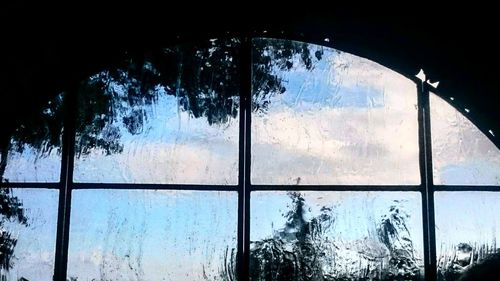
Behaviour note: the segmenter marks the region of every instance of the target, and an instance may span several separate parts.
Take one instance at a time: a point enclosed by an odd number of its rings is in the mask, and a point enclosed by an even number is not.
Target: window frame
[[[238,181],[237,185],[168,184],[74,183],[73,178],[76,133],[75,129],[78,85],[76,84],[66,91],[64,113],[64,126],[61,159],[61,166],[59,182],[44,183],[40,182],[0,182],[0,188],[28,188],[57,189],[59,193],[59,205],[58,210],[54,274],[54,280],[67,280],[67,270],[71,204],[72,191],[80,189],[132,189],[177,190],[230,191],[238,191],[237,267],[236,271],[238,280],[249,280],[250,228],[250,196],[253,191],[282,191],[286,190],[307,191],[351,191],[420,192],[421,198],[424,256],[424,264],[425,280],[437,281],[437,269],[434,196],[436,192],[486,191],[495,192],[500,192],[500,186],[475,186],[435,185],[433,181],[431,122],[429,99],[430,92],[437,93],[435,87],[415,77],[405,77],[414,82],[417,91],[419,164],[421,181],[419,185],[267,185],[251,184],[250,166],[251,162],[251,119],[252,111],[251,107],[252,89],[252,38],[267,38],[293,40],[297,38],[282,35],[270,37],[251,35],[232,36],[240,39],[240,52],[241,56],[239,68],[240,76],[239,137]],[[334,44],[313,41],[300,38],[299,40],[332,48]],[[492,138],[483,132],[490,139]]]

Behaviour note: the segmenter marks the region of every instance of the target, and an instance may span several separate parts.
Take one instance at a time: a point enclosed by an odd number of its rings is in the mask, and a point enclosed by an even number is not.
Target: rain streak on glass
[[[214,39],[200,44],[186,44],[164,49],[154,50],[139,58],[132,57],[124,65],[113,70],[100,72],[83,82],[79,93],[74,177],[76,182],[206,184],[237,185],[239,126],[239,93],[238,50],[239,42],[235,39]]]
[[[496,241],[500,241],[500,234],[499,230],[500,224],[500,194],[493,192],[438,192],[435,196],[435,211],[437,262],[438,267],[439,281],[456,281],[467,270],[473,268],[477,264],[486,264],[490,261],[493,261],[496,268],[498,268],[500,248]],[[470,280],[481,280],[479,279],[467,279]]]
[[[431,120],[432,150],[434,183],[445,185],[500,185],[500,150],[470,121],[467,118],[445,101],[431,92],[430,97]]]
[[[0,212],[0,280],[28,280],[49,281],[53,280],[54,267],[58,198],[58,191],[46,189],[18,188],[1,188],[0,193],[0,199],[1,203]]]
[[[254,39],[252,59],[252,154],[251,179],[253,184],[311,184],[416,185],[420,183],[418,154],[417,87],[412,81],[372,61],[322,46],[294,41],[269,39]]]
[[[237,229],[237,192],[125,190],[77,190],[73,192],[68,263],[68,277],[77,280],[191,280],[196,281],[235,280]]]
[[[309,192],[264,191],[251,193],[250,274],[251,280],[281,281],[288,280],[311,281],[332,280],[423,280],[423,239],[420,194],[415,192]]]
[[[24,121],[12,134],[8,142],[0,144],[0,181],[19,182],[58,182],[60,178],[62,141],[64,110],[64,94],[60,94],[53,99],[41,110],[32,115],[26,117]]]

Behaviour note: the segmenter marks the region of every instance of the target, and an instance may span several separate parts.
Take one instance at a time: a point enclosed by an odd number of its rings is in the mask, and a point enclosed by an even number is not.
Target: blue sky
[[[414,240],[416,250],[421,254],[422,250],[422,225],[420,201],[420,194],[415,192],[406,193],[398,192],[302,192],[307,206],[309,220],[319,215],[322,207],[331,207],[335,216],[335,223],[330,234],[332,238],[338,241],[362,241],[366,236],[376,240],[376,228],[383,215],[389,214],[389,209],[396,199],[401,201],[400,205],[410,216],[407,222]],[[291,201],[286,192],[270,191],[260,191],[251,193],[251,240],[255,241],[272,237],[275,231],[282,229],[286,221],[283,216],[289,209]]]
[[[88,156],[84,156],[75,159],[75,168],[74,177],[76,182],[90,182],[165,183],[209,184],[237,184],[238,166],[238,136],[239,123],[238,118],[231,118],[227,124],[210,126],[205,118],[194,118],[184,111],[178,110],[176,97],[165,93],[164,88],[159,88],[159,97],[156,104],[147,108],[149,116],[142,133],[137,135],[130,134],[121,122],[118,122],[121,135],[120,143],[124,146],[123,154],[103,155],[102,151],[94,149]],[[116,117],[117,121],[121,119],[120,115]]]
[[[57,215],[58,203],[58,191],[49,189],[13,189],[13,195],[19,198],[22,202],[25,209],[25,214],[28,219],[29,226],[21,226],[16,222],[3,225],[13,236],[18,238],[17,244],[14,252],[13,267],[9,272],[9,280],[18,280],[21,276],[31,280],[49,281],[52,280],[56,234]]]
[[[492,246],[496,243],[497,248],[499,247],[500,237],[500,194],[493,192],[439,192],[435,195],[436,231],[436,245],[439,256],[448,252],[450,248],[460,243],[468,243],[473,246],[475,244],[484,244]]]
[[[296,58],[294,66],[290,72],[276,70],[286,83],[287,91],[281,95],[275,95],[269,98],[270,104],[267,113],[253,113],[252,118],[252,182],[260,184],[295,184],[299,176],[301,184],[358,184],[362,185],[383,184],[403,184],[418,185],[420,181],[418,162],[418,139],[416,85],[406,78],[380,65],[359,57],[325,48],[323,59],[317,63],[312,71],[307,71]]]
[[[326,50],[323,60],[310,73],[299,67],[283,75],[288,92],[273,97],[267,114],[252,114],[252,183],[276,184],[419,184],[415,85],[404,77],[368,60],[347,54]],[[69,266],[69,275],[87,276],[88,281],[104,272],[118,279],[143,274],[150,280],[175,280],[187,274],[191,280],[200,280],[203,264],[209,275],[217,273],[224,248],[236,246],[237,192],[194,192],[77,190],[73,195]],[[191,118],[186,112],[178,111],[175,97],[161,94],[157,104],[148,109],[151,115],[143,134],[132,136],[121,126],[124,154],[105,156],[98,150],[75,161],[75,180],[84,182],[96,179],[100,182],[237,184],[239,119],[231,119],[227,125],[209,126],[207,120]],[[468,120],[446,103],[431,96],[433,138],[436,183],[500,184],[500,153]],[[405,198],[417,250],[422,248],[420,196],[413,193],[354,193],[316,192],[305,195],[314,215],[320,206],[336,205],[340,218],[334,232],[335,236],[346,240],[357,241],[367,236],[392,200]],[[452,245],[462,241],[489,241],[499,235],[495,225],[499,223],[498,197],[483,193],[441,194],[436,194],[436,216],[438,245]],[[57,205],[57,191],[16,190],[34,223],[27,229],[11,228],[20,235],[16,254],[20,259],[11,273],[38,274],[38,280],[50,280],[52,272],[41,271],[52,266]],[[270,236],[285,223],[282,215],[290,201],[282,192],[252,192],[251,239],[256,240]],[[22,181],[27,180],[51,181],[59,179],[60,156],[54,153],[42,159],[29,149],[21,155],[13,153],[6,172],[7,179]]]
[[[473,123],[445,101],[432,93],[430,97],[431,111],[431,126],[433,154],[434,181],[436,184],[453,185],[500,185],[500,151]]]
[[[237,192],[204,192],[123,190],[119,191],[79,190],[74,193],[69,257],[68,276],[79,276],[79,280],[89,280],[101,276],[101,271],[108,278],[119,280],[127,279],[138,274],[144,280],[177,280],[181,275],[190,280],[201,280],[203,265],[209,274],[217,273],[222,264],[226,247],[236,248],[237,234]]]
[[[146,280],[162,280],[163,275],[174,279],[187,273],[194,281],[200,278],[202,264],[209,273],[217,272],[226,246],[236,247],[236,221],[237,197],[236,192],[194,192],[125,190],[119,191],[79,190],[74,192],[73,199],[69,268],[69,275],[97,277],[104,272],[119,279],[143,272]],[[310,207],[309,218],[317,215],[322,206],[334,207],[337,219],[331,235],[339,241],[347,242],[359,241],[373,233],[376,224],[394,200],[404,200],[401,204],[409,215],[408,224],[417,251],[421,254],[422,244],[420,197],[419,193],[385,192],[305,192],[306,205]],[[441,192],[436,194],[436,228],[438,254],[461,242],[492,244],[494,239],[500,239],[497,228],[500,222],[500,212],[498,208],[499,194],[484,192]],[[38,280],[50,280],[52,272],[57,202],[57,190],[14,189],[14,194],[22,200],[31,221],[28,229],[14,224],[8,229],[19,237],[14,268],[10,271],[11,276],[37,276]],[[292,202],[284,192],[253,192],[252,196],[251,223],[251,241],[272,237],[273,232],[282,229],[285,222],[284,215]]]

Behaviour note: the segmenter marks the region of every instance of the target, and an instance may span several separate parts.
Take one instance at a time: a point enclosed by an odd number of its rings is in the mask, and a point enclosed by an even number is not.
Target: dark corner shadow
[[[491,255],[481,262],[473,266],[462,275],[457,281],[495,281],[499,280],[500,276],[500,253],[496,253]]]

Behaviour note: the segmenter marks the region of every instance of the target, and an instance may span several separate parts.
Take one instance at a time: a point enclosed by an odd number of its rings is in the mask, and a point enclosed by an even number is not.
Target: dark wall
[[[284,37],[326,44],[379,62],[407,76],[414,76],[422,67],[432,82],[441,81],[438,90],[441,95],[455,97],[454,103],[460,110],[466,107],[471,110],[468,115],[484,131],[492,130],[500,136],[500,110],[496,109],[500,102],[500,94],[496,86],[499,60],[495,9],[491,7],[438,8],[417,3],[404,7],[361,6],[349,9],[343,9],[317,2],[305,2],[301,4],[269,4],[254,2],[248,3],[214,4],[181,3],[175,7],[170,2],[152,6],[137,3],[103,8],[100,3],[82,3],[71,3],[72,7],[46,6],[41,10],[22,3],[1,10],[2,21],[1,30],[3,35],[0,52],[0,126],[3,136],[23,118],[60,92],[71,88],[81,79],[99,70],[120,62],[126,52],[139,52],[148,47],[165,45],[193,38],[202,38],[228,34],[240,35]],[[323,38],[330,38],[329,44],[324,42]],[[493,138],[498,147],[500,140]]]

